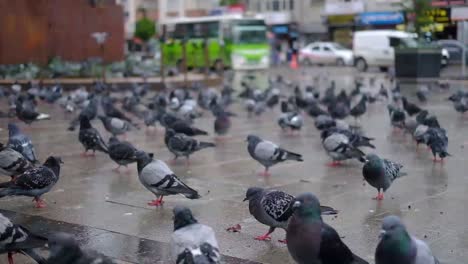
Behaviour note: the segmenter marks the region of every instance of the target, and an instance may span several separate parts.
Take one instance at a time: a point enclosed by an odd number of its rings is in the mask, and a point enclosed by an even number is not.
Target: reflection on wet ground
[[[213,149],[208,149],[192,155],[190,167],[186,167],[184,161],[171,166],[178,176],[200,192],[203,198],[199,200],[188,200],[183,197],[168,197],[163,208],[150,208],[146,203],[154,197],[142,187],[137,178],[136,166],[130,166],[129,174],[112,172],[115,165],[106,155],[99,154],[94,158],[80,158],[81,147],[77,139],[77,132],[66,131],[70,117],[57,107],[41,105],[40,110],[52,114],[53,120],[35,123],[31,128],[24,131],[32,137],[41,160],[51,154],[61,155],[65,163],[60,181],[50,193],[44,196],[49,207],[40,210],[33,208],[29,199],[19,197],[0,199],[0,206],[8,216],[38,232],[66,231],[75,234],[84,245],[98,250],[116,259],[131,263],[167,263],[169,241],[172,230],[172,208],[178,204],[190,206],[198,220],[213,227],[217,234],[222,253],[233,258],[226,258],[226,263],[249,263],[243,260],[265,263],[292,263],[285,246],[276,241],[285,237],[281,229],[274,233],[271,242],[256,241],[252,238],[268,229],[254,220],[248,212],[247,204],[242,202],[247,188],[253,185],[284,190],[292,194],[310,191],[318,195],[322,203],[340,210],[338,217],[325,216],[324,220],[337,229],[343,239],[355,253],[372,262],[382,218],[390,214],[400,215],[409,229],[417,236],[427,241],[442,263],[463,264],[468,258],[468,211],[463,208],[468,199],[467,157],[463,144],[467,139],[468,120],[459,116],[446,99],[450,91],[433,90],[428,102],[423,107],[436,114],[449,136],[449,151],[452,155],[443,166],[432,163],[430,151],[418,150],[409,138],[391,131],[385,102],[378,102],[371,106],[360,122],[366,135],[376,138],[375,143],[379,155],[403,163],[409,175],[395,182],[388,191],[384,201],[378,202],[371,199],[375,194],[375,190],[363,182],[360,163],[351,161],[338,168],[326,168],[327,157],[321,146],[319,134],[313,125],[313,120],[307,116],[301,136],[289,136],[282,133],[276,123],[279,110],[264,113],[261,117],[247,118],[241,103],[234,105],[233,110],[239,114],[233,121],[231,137]],[[261,167],[248,156],[244,140],[247,134],[252,132],[303,155],[305,163],[286,163],[271,168],[272,176],[267,179],[256,175]],[[336,80],[337,88],[353,89],[354,78],[350,71],[341,69],[314,68],[306,72],[284,73],[286,78],[310,84],[314,75],[326,76],[320,86],[322,91],[331,80]],[[172,157],[163,144],[163,131],[147,136],[143,130],[129,133],[129,140],[140,148],[154,153],[160,159],[167,160]],[[196,121],[198,127],[213,131],[213,118],[208,114]],[[402,92],[414,100],[415,86],[403,86]],[[240,233],[228,233],[224,229],[238,223],[243,227]],[[0,121],[2,143],[7,137],[5,131],[7,119]],[[108,138],[100,123],[94,122],[95,126]],[[199,139],[214,140],[211,135]],[[257,78],[265,78],[268,74],[264,72]]]

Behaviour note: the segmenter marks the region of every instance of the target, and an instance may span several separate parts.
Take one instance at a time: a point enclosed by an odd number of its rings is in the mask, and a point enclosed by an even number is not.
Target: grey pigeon
[[[252,158],[257,161],[265,167],[263,174],[265,176],[269,175],[268,171],[270,167],[284,161],[291,160],[303,162],[302,155],[288,151],[280,147],[274,143],[270,141],[263,140],[257,136],[253,135],[248,135],[247,139],[248,145],[247,149]]]
[[[209,142],[205,142],[199,141],[186,135],[181,133],[177,133],[169,127],[166,131],[164,141],[170,152],[174,154],[175,156],[174,160],[181,156],[187,157],[186,158],[189,163],[189,158],[191,154],[200,150],[207,148],[217,146],[213,143]]]
[[[287,228],[287,245],[289,253],[296,262],[300,264],[368,264],[366,261],[356,255],[344,244],[339,235],[332,227],[323,222],[321,216],[320,203],[316,196],[310,193],[305,193],[296,197],[293,203],[293,212]]]
[[[24,101],[19,97],[16,103],[16,115],[18,119],[22,121],[28,125],[31,125],[32,122],[41,120],[50,119],[50,115],[42,113],[37,112],[34,106],[31,106],[34,104],[28,104],[30,103]]]
[[[331,116],[327,115],[320,115],[315,118],[314,124],[317,129],[320,130],[328,129],[329,128],[334,127],[337,125],[336,122]]]
[[[431,251],[428,245],[423,241],[410,234],[409,233],[399,217],[391,215],[383,219],[380,239],[375,252],[375,258],[376,264],[438,264],[440,263]]]
[[[5,175],[10,176],[14,179],[18,175],[23,173],[32,167],[32,164],[20,153],[15,150],[0,143],[0,172]]]
[[[328,165],[333,166],[341,165],[340,164],[341,161],[349,159],[357,159],[362,162],[364,162],[364,158],[365,154],[359,149],[355,147],[351,144],[350,139],[346,135],[339,133],[333,133],[323,139],[322,144],[328,155],[332,158],[332,162]]]
[[[85,116],[83,116],[80,121],[79,140],[85,149],[85,152],[81,155],[87,155],[88,150],[93,150],[93,156],[96,150],[101,152],[108,153],[108,148],[106,144],[98,131],[94,128],[92,126],[89,119]]]
[[[181,194],[190,199],[197,199],[201,197],[198,192],[191,188],[181,181],[167,165],[162,160],[153,159],[153,155],[139,150],[136,155],[137,159],[137,166],[139,179],[143,186],[156,195],[158,199],[154,200],[147,205],[155,206],[159,206],[163,204],[163,196]]]
[[[115,137],[111,137],[109,140],[108,148],[108,152],[109,156],[112,160],[118,164],[118,168],[114,169],[118,171],[121,166],[123,166],[127,167],[128,164],[134,163],[137,161],[136,156],[136,152],[138,151],[131,143],[124,141],[119,141],[119,139]]]
[[[278,124],[283,130],[288,129],[292,131],[296,131],[301,129],[303,125],[303,118],[301,114],[297,111],[288,111],[287,107],[287,103],[283,101],[281,106],[282,110],[282,112],[278,120]]]
[[[394,128],[404,129],[405,123],[406,116],[405,112],[401,109],[392,105],[388,105],[387,108],[389,113],[391,124]]]
[[[384,200],[384,192],[390,187],[394,180],[401,177],[406,175],[406,173],[402,172],[403,165],[390,161],[386,159],[382,159],[375,154],[370,154],[366,156],[366,161],[363,167],[362,171],[364,178],[370,185],[374,187],[378,190],[378,196],[374,199],[380,200]]]
[[[34,163],[38,162],[34,147],[29,137],[21,132],[17,125],[12,123],[8,123],[9,135],[9,139],[7,145],[11,148],[22,154],[26,159],[33,163]]]
[[[218,243],[216,239],[214,231],[211,227],[199,223],[192,214],[191,210],[185,207],[177,206],[173,209],[174,217],[174,232],[171,237],[171,253],[174,263],[181,264],[215,264],[220,263],[221,259]]]
[[[78,243],[72,235],[64,233],[57,233],[50,236],[48,246],[49,244],[50,254],[46,264],[102,264],[117,264],[109,258],[95,251],[81,248]]]
[[[99,116],[99,118],[102,122],[106,130],[114,136],[121,135],[125,134],[126,132],[130,131],[131,127],[130,123],[127,121],[118,118],[112,117],[103,116]]]
[[[33,197],[37,208],[41,208],[45,207],[45,204],[41,198],[42,195],[50,191],[60,178],[60,164],[64,162],[58,157],[50,156],[43,165],[28,170],[22,174],[18,175],[14,181],[0,183],[0,198],[7,196],[26,196]]]
[[[356,148],[363,147],[375,148],[375,146],[369,142],[375,139],[371,138],[361,135],[359,132],[346,129],[341,129],[337,127],[332,127],[321,132],[321,139],[323,140],[333,133],[339,133],[344,135],[349,138],[350,143]]]
[[[249,201],[249,211],[251,215],[255,217],[255,219],[261,223],[270,227],[267,233],[261,236],[254,238],[262,241],[271,239],[270,235],[277,228],[287,229],[288,222],[293,212],[292,207],[294,196],[284,192],[276,190],[267,190],[257,187],[250,187],[247,191],[244,201]],[[324,206],[320,206],[321,212],[322,214],[331,215],[337,214],[337,211],[330,207]],[[279,242],[286,243],[286,240],[279,240]]]
[[[447,152],[448,142],[448,138],[445,129],[441,128],[438,128],[430,127],[426,133],[427,140],[427,144],[430,148],[433,155],[433,161],[436,162],[438,161],[443,162],[444,158],[451,155]],[[440,160],[437,159],[437,154],[440,158]]]
[[[47,238],[36,235],[31,232],[23,226],[12,223],[11,220],[6,217],[2,214],[0,214],[0,254],[8,253],[8,262],[12,264],[14,263],[13,258],[13,253],[21,253],[27,255],[33,259],[40,264],[45,264],[46,262],[36,251],[37,248],[41,248],[46,247],[47,243]]]
[[[214,130],[217,135],[220,136],[226,135],[229,131],[231,127],[231,121],[230,116],[233,115],[228,112],[224,111],[221,112],[216,114],[216,117],[214,123]]]

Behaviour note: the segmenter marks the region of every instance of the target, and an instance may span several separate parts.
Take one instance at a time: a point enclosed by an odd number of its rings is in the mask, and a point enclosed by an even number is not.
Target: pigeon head
[[[409,240],[409,235],[406,230],[406,228],[399,217],[392,215],[391,215],[384,218],[382,224],[382,228],[380,236],[383,240],[388,239],[395,238],[393,239],[404,238],[408,238]]]
[[[137,166],[138,172],[142,172],[141,171],[145,166],[153,161],[153,155],[152,153],[148,153],[139,150],[135,152],[135,157],[137,161]]]
[[[376,154],[371,153],[371,154],[366,155],[365,160],[366,158],[366,162],[369,162],[373,164],[380,164],[381,160]]]
[[[173,209],[174,219],[173,217],[174,223],[174,230],[177,230],[186,226],[193,224],[198,223],[198,222],[194,217],[190,209],[186,207],[182,206],[177,206]]]
[[[45,166],[51,169],[58,178],[60,174],[60,167],[63,162],[61,158],[56,156],[49,156],[45,162],[44,161],[44,166]]]
[[[174,136],[176,133],[173,129],[169,128],[166,128],[166,131],[165,136],[170,137]]]
[[[246,141],[250,144],[255,144],[261,141],[261,140],[258,136],[252,135],[248,135]]]
[[[10,137],[18,134],[22,132],[20,130],[19,128],[16,124],[12,123],[9,123],[8,125],[9,135]]]
[[[120,142],[118,138],[114,136],[112,136],[111,138],[110,136],[108,143],[109,145],[118,143]]]
[[[87,129],[92,128],[89,118],[85,116],[81,116],[80,121],[80,129]]]
[[[303,193],[295,198],[295,199],[292,206],[295,214],[301,217],[319,219],[321,219],[321,214],[320,203],[318,199],[314,194],[310,193]]]
[[[251,200],[252,199],[256,197],[262,193],[264,189],[259,187],[251,187],[247,189],[246,196],[243,201]]]
[[[74,259],[74,256],[78,256],[81,254],[81,250],[78,244],[75,239],[71,234],[63,233],[57,233],[48,237],[48,244],[50,251],[50,255],[49,260],[54,258],[61,259]]]

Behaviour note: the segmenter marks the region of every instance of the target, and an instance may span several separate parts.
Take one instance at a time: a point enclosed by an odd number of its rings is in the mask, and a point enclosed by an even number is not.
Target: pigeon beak
[[[299,201],[295,201],[293,204],[292,208],[297,208],[301,206],[301,202]]]
[[[382,238],[386,233],[386,231],[384,230],[380,230],[379,238]]]

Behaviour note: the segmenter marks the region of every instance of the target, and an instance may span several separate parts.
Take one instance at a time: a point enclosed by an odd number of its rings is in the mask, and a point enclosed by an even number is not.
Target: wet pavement
[[[146,203],[155,197],[139,183],[135,164],[129,167],[129,172],[114,173],[115,164],[104,154],[98,153],[95,158],[81,158],[82,148],[78,141],[78,133],[65,130],[72,115],[64,114],[59,107],[43,105],[39,109],[52,115],[52,120],[38,122],[28,129],[20,125],[31,136],[41,160],[52,154],[61,156],[65,163],[58,183],[51,192],[44,196],[48,205],[46,209],[35,209],[29,198],[20,197],[0,199],[1,212],[35,231],[45,234],[55,231],[65,231],[75,234],[85,247],[93,248],[123,263],[168,263],[169,250],[168,245],[172,231],[172,208],[177,204],[189,206],[199,221],[212,227],[215,231],[226,263],[293,263],[285,246],[277,241],[285,236],[284,230],[276,230],[270,242],[257,241],[252,238],[268,230],[249,215],[247,203],[242,202],[247,187],[256,186],[279,189],[295,195],[307,191],[315,193],[322,203],[340,211],[337,217],[324,216],[324,220],[335,228],[354,252],[372,263],[382,218],[390,214],[400,215],[412,233],[428,242],[437,257],[445,264],[465,264],[468,257],[468,211],[464,209],[468,199],[468,164],[464,142],[468,140],[468,121],[453,110],[451,103],[444,99],[458,87],[453,86],[450,91],[434,90],[424,108],[437,115],[442,126],[448,130],[450,156],[444,164],[433,164],[431,153],[421,148],[418,152],[409,137],[391,132],[385,103],[378,102],[370,106],[360,122],[365,134],[375,138],[376,152],[381,156],[404,164],[408,176],[397,180],[387,192],[385,201],[380,202],[370,199],[376,195],[375,189],[364,183],[359,162],[349,161],[343,167],[331,168],[324,166],[329,160],[321,146],[319,133],[313,125],[313,118],[307,117],[300,136],[289,136],[281,132],[276,122],[279,110],[268,112],[259,117],[248,118],[240,103],[231,108],[240,115],[234,119],[230,138],[213,149],[204,150],[191,156],[191,166],[187,167],[183,160],[171,167],[179,177],[204,196],[198,200],[189,200],[181,196],[166,197],[163,208],[152,208]],[[245,139],[250,132],[278,143],[285,148],[303,154],[305,162],[299,163],[288,162],[273,167],[269,179],[256,175],[262,169],[247,153]],[[313,68],[306,71],[280,72],[293,80],[310,83],[314,75],[326,76],[321,85],[322,92],[331,80],[337,80],[337,88],[353,89],[354,73],[351,69]],[[146,135],[144,130],[130,132],[128,140],[139,148],[154,153],[157,158],[166,160],[173,158],[163,144],[163,131],[158,130],[155,135]],[[213,118],[208,113],[195,122],[198,127],[213,132]],[[1,119],[0,141],[4,142],[7,138],[6,127],[7,119]],[[414,101],[415,86],[403,86],[403,93]],[[240,233],[230,233],[225,229],[238,223],[243,227]],[[382,74],[372,73],[363,75],[365,79],[372,76],[385,83]],[[263,71],[254,82],[264,83],[268,75]],[[93,122],[107,140],[108,136],[99,121]],[[205,136],[198,139],[213,140],[213,136]],[[6,257],[1,256],[0,263],[6,263]]]

